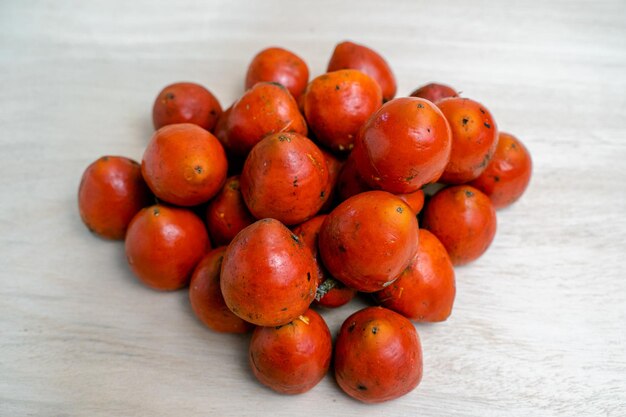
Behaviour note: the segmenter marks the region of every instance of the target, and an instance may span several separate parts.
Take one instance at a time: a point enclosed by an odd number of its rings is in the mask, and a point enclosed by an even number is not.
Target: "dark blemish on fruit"
[[[473,192],[469,190],[466,190],[464,191],[466,196],[469,197],[473,197],[474,195],[474,193]]]
[[[153,214],[154,216],[158,216],[160,215],[160,211],[158,207],[155,207],[153,210]]]
[[[198,165],[194,167],[194,169],[197,174],[201,174],[203,171],[202,167]]]
[[[278,139],[279,139],[280,142],[285,142],[283,141],[291,142],[291,141],[290,137],[289,137],[285,135],[279,135]]]
[[[295,178],[294,176],[294,179],[292,183],[293,187],[298,187],[297,181],[298,181],[297,175]]]
[[[354,329],[356,325],[356,322],[353,321],[349,326],[348,328],[348,332],[352,332]]]
[[[482,107],[480,108],[479,109],[482,114],[485,114],[486,113],[484,109]]]
[[[367,390],[367,387],[361,384],[359,384],[358,386],[357,384],[357,389],[361,391],[363,391]]]
[[[287,311],[288,309],[289,308],[285,307],[280,310],[282,311]]]
[[[428,133],[431,133],[431,129],[429,128],[427,128]]]
[[[489,130],[491,127],[491,125],[486,122],[485,121],[484,126],[487,127]]]
[[[102,161],[106,161],[104,162],[108,161],[109,157],[108,156],[104,156],[103,158],[102,156]]]
[[[402,207],[397,207],[396,210],[398,213],[402,213],[403,211]]]
[[[481,168],[486,166],[490,161],[490,156],[488,153],[483,159],[480,165]]]
[[[311,279],[311,275],[310,272],[307,272],[307,280],[309,283]]]
[[[420,103],[418,103],[417,106],[417,108],[421,109],[425,107]]]
[[[378,328],[374,326],[371,330],[372,334],[377,334],[378,330]]]
[[[175,98],[175,95],[173,93],[169,92],[165,95],[165,97],[166,99],[171,100]]]
[[[511,143],[510,148],[512,149],[516,149],[517,147],[518,146],[514,143]]]
[[[339,245],[338,250],[339,248],[339,251],[344,253],[348,251],[346,249],[343,245]]]
[[[325,195],[325,191],[323,191],[325,190],[321,191],[320,196],[321,199],[324,199]]]
[[[340,90],[340,86],[338,85],[336,85],[335,88],[335,90],[338,90],[336,91]]]
[[[469,121],[469,119],[465,117],[462,120],[462,122],[463,126],[467,125],[467,124]]]
[[[214,110],[216,109],[211,109],[210,112],[211,115],[214,116],[218,113]]]
[[[275,330],[278,330],[282,328],[284,326],[282,325],[278,325],[280,326],[275,326]]]
[[[291,237],[295,242],[300,243],[300,240],[297,235],[296,235],[292,233],[291,236]]]
[[[496,175],[496,176],[493,177],[495,182],[499,182],[500,181],[500,177]]]

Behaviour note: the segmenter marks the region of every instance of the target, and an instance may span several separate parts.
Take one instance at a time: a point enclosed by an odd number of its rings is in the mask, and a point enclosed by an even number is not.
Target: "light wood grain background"
[[[0,416],[334,416],[626,416],[626,3],[622,1],[372,1],[142,1],[1,0],[0,13]],[[498,213],[499,229],[491,250],[475,263],[457,270],[458,294],[452,317],[444,324],[418,325],[425,356],[424,380],[417,390],[397,401],[375,406],[361,405],[341,393],[330,375],[309,393],[294,397],[279,396],[255,382],[246,365],[247,337],[218,335],[204,328],[192,315],[185,291],[163,294],[143,288],[126,268],[122,244],[98,240],[83,227],[77,214],[76,193],[82,169],[102,154],[120,154],[139,159],[151,134],[150,109],[156,93],[166,84],[178,80],[197,81],[209,87],[227,107],[242,91],[246,65],[257,50],[277,44],[299,52],[315,74],[322,73],[335,43],[345,39],[360,41],[382,52],[396,71],[400,96],[429,81],[445,81],[488,106],[502,130],[512,132],[526,143],[534,159],[534,176],[526,196],[517,204]],[[335,311],[322,311],[334,334],[345,317],[364,303],[356,302]]]

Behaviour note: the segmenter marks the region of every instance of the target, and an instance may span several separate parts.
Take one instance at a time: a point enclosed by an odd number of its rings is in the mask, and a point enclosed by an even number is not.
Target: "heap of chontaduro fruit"
[[[261,383],[282,394],[298,394],[312,389],[326,374],[332,362],[338,385],[351,397],[369,403],[391,400],[411,392],[422,380],[422,346],[413,322],[440,322],[450,317],[455,297],[455,266],[475,261],[489,248],[496,231],[496,210],[514,203],[525,192],[532,170],[529,152],[516,137],[499,131],[491,112],[481,103],[461,96],[448,85],[430,83],[414,91],[410,97],[394,98],[397,84],[388,63],[375,51],[351,42],[337,44],[325,73],[310,81],[307,65],[301,58],[284,48],[267,48],[255,56],[247,71],[244,94],[224,111],[212,92],[197,83],[173,83],[161,91],[154,102],[152,116],[156,131],[147,145],[141,164],[120,156],[105,156],[92,163],[83,174],[78,195],[81,219],[91,231],[107,239],[124,239],[129,268],[145,285],[158,290],[175,290],[188,286],[192,310],[205,325],[217,332],[252,333],[249,350],[250,370]],[[323,317],[324,309],[347,305],[357,292],[370,293],[378,305],[352,313],[343,323],[333,346],[331,333]],[[434,183],[441,184],[425,196],[423,187]]]

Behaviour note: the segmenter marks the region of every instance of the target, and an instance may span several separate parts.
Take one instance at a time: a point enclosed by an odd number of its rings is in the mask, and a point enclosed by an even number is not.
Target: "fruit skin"
[[[154,102],[152,114],[154,127],[157,129],[167,125],[183,123],[192,123],[209,131],[213,130],[222,112],[222,108],[216,97],[208,90],[204,87],[198,84],[189,82],[180,82],[166,86],[158,95]]]
[[[362,125],[382,104],[382,94],[379,86],[374,79],[360,71],[348,69],[331,72],[319,76],[311,81],[307,87],[303,102],[304,114],[309,128],[315,135],[317,141],[334,151],[348,151],[352,149],[355,140]]]
[[[237,233],[256,221],[246,206],[240,191],[240,179],[238,175],[228,178],[222,189],[210,202],[206,210],[206,222],[212,242],[216,245],[226,245],[235,237]]]
[[[390,67],[383,57],[368,47],[348,41],[344,41],[336,45],[327,68],[327,72],[335,71],[343,69],[353,69],[361,71],[374,79],[381,86],[382,96],[384,101],[388,101],[394,98],[397,89],[396,80]]]
[[[356,164],[354,160],[354,155],[350,153],[339,174],[337,182],[337,191],[338,201],[342,202],[351,197],[366,191],[371,191],[372,189],[361,177],[358,173],[356,168]]]
[[[144,153],[142,163],[142,174],[149,187],[158,198],[170,203],[181,206],[193,206],[206,202],[219,192],[226,180],[227,168],[227,159],[223,148],[217,139],[209,132],[195,125],[186,123],[166,126],[156,131]]]
[[[262,219],[242,230],[232,241],[224,254],[221,275],[221,288],[226,304],[233,313],[245,320],[260,326],[280,326],[292,321],[305,312],[314,298],[318,282],[317,269],[311,252],[302,241],[281,223],[274,219]]]
[[[491,200],[496,209],[507,207],[519,199],[528,186],[532,172],[532,162],[530,154],[521,141],[511,134],[500,132],[496,150],[489,164],[479,177],[469,183],[487,195]]]
[[[477,189],[468,185],[460,185],[442,189],[433,196],[425,207],[423,214],[423,226],[435,235],[445,247],[449,255],[453,265],[462,265],[470,262],[480,257],[489,247],[495,235],[497,223],[495,210],[491,201],[487,196]]]
[[[129,223],[139,210],[149,204],[151,194],[141,175],[140,165],[136,161],[120,156],[103,156],[88,166],[82,176],[78,192],[78,205],[81,218],[86,226],[93,232],[104,238],[111,239],[123,239]]]
[[[228,142],[227,148],[233,155],[245,156],[260,141],[267,135],[282,132],[294,132],[306,136],[308,130],[304,118],[300,113],[296,102],[287,89],[278,83],[261,82],[256,84],[250,89],[237,101],[233,105],[227,120]]]
[[[455,295],[455,275],[453,267],[446,249],[432,233],[424,229],[419,229],[419,245],[417,255],[396,281],[387,287],[375,294],[375,298],[382,306],[397,312],[410,319],[419,322],[438,322],[446,320],[452,311]]]
[[[305,62],[298,56],[292,52],[282,48],[276,47],[271,47],[261,51],[255,56],[250,64],[246,75],[245,86],[246,89],[252,88],[257,82],[275,82],[280,84],[287,88],[293,97],[297,100],[303,92],[307,85],[309,77],[309,71]]]
[[[429,83],[417,89],[410,94],[411,97],[417,97],[421,98],[426,99],[436,104],[441,100],[450,97],[458,97],[458,92],[451,87],[443,84],[435,83]]]
[[[448,163],[452,143],[450,127],[441,111],[430,101],[418,98],[409,97],[395,99],[383,105],[364,125],[356,142],[353,155],[358,173],[370,187],[396,193],[410,193],[416,191],[426,184],[437,181]]]
[[[347,304],[356,294],[356,290],[346,286],[339,281],[333,278],[324,266],[320,258],[318,248],[318,239],[321,226],[328,215],[318,215],[300,224],[293,229],[293,233],[297,235],[300,239],[310,250],[315,260],[317,266],[318,278],[318,287],[315,299],[315,303],[324,307],[334,308]]]
[[[420,189],[412,193],[402,194],[395,194],[400,198],[407,203],[414,213],[415,215],[419,214],[423,207],[425,198],[424,191]]]
[[[262,383],[277,392],[284,394],[299,394],[310,390],[324,377],[329,368],[332,352],[332,344],[331,335],[327,325],[321,316],[313,310],[309,309],[302,316],[282,326],[270,327],[258,327],[254,330],[249,347],[249,363],[255,377]]]
[[[328,151],[320,148],[325,160],[328,172],[328,187],[324,197],[325,201],[320,210],[320,212],[325,213],[329,212],[336,205],[337,185],[340,173],[344,162],[336,157]]]
[[[423,366],[420,340],[416,330],[408,319],[397,313],[382,307],[368,307],[349,316],[342,325],[335,344],[334,357],[335,378],[342,390],[355,399],[367,403],[376,403],[392,400],[408,393],[418,386],[422,378]]]
[[[395,279],[407,266],[416,253],[418,244],[418,224],[415,216],[408,205],[398,197],[383,191],[369,191],[349,198],[334,209],[325,220],[320,231],[319,240],[319,249],[323,263],[331,274],[346,285],[362,292],[373,292],[382,289]]]
[[[182,208],[170,207],[163,205],[154,205],[143,209],[134,217],[129,226],[125,242],[126,255],[131,269],[138,278],[146,285],[154,289],[167,291],[182,288],[189,282],[190,276],[197,264],[211,247],[204,224],[192,211]]]
[[[437,104],[449,123],[452,133],[452,147],[449,161],[441,177],[441,182],[452,184],[459,184],[466,183],[478,177],[485,169],[490,161],[497,146],[498,130],[496,123],[488,109],[480,103],[467,98],[456,97],[441,100]]]
[[[288,225],[298,224],[314,216],[324,203],[328,190],[328,171],[324,157],[318,147],[310,139],[295,133],[278,133],[266,137],[253,148],[245,162],[240,181],[241,194],[250,212],[257,218],[274,218]]]
[[[245,333],[251,330],[254,326],[235,315],[229,310],[225,303],[221,292],[220,283],[220,275],[222,260],[226,247],[222,246],[211,251],[200,261],[193,272],[189,288],[189,295],[191,306],[198,319],[211,329],[218,332],[229,333]]]

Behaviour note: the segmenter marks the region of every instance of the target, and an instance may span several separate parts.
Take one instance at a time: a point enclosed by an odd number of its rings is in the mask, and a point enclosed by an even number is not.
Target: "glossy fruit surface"
[[[251,224],[256,220],[249,211],[245,203],[241,194],[240,187],[239,176],[234,176],[227,179],[221,191],[212,199],[207,207],[206,214],[206,219],[207,225],[212,242],[216,245],[227,245],[236,235],[240,231]]]
[[[412,320],[420,322],[437,322],[446,320],[451,313],[455,296],[455,275],[453,267],[446,249],[432,233],[424,229],[419,229],[419,245],[417,255],[396,281],[379,292],[375,293],[375,297],[381,305],[399,313]]]
[[[245,320],[260,326],[280,326],[292,321],[305,312],[314,298],[318,282],[317,269],[312,254],[306,245],[284,225],[275,219],[264,219],[256,222],[241,231],[228,246],[223,258],[221,276],[221,288],[226,304],[233,313]]]
[[[235,315],[229,310],[225,303],[221,292],[220,283],[220,274],[223,255],[226,247],[222,246],[211,251],[200,261],[193,272],[189,288],[189,295],[191,306],[196,316],[208,327],[217,332],[232,333],[244,333],[252,329],[254,326]]]
[[[194,206],[205,202],[212,198],[222,187],[226,179],[227,169],[227,159],[223,148],[217,139],[209,132],[193,124],[186,123],[165,126],[157,131],[148,145],[144,153],[142,163],[142,173],[149,187],[158,198],[166,202],[181,206]]]
[[[321,316],[313,310],[309,309],[302,316],[282,326],[268,327],[257,327],[252,336],[249,349],[249,363],[254,374],[259,381],[275,391],[285,394],[299,394],[310,390],[324,377],[329,367],[332,353],[332,344],[331,335],[327,325]]]
[[[210,247],[208,236],[203,222],[190,210],[162,205],[155,205],[143,209],[134,217],[129,226],[125,242],[126,256],[131,269],[138,278],[149,287],[160,290],[175,290],[186,286],[195,267]]]
[[[327,68],[327,72],[337,71],[343,69],[353,69],[361,71],[374,79],[380,85],[384,102],[394,98],[397,89],[395,77],[390,67],[384,58],[379,54],[373,50],[365,46],[348,41],[345,41],[338,44],[334,50]]]
[[[348,286],[363,292],[374,292],[383,288],[395,279],[407,266],[417,251],[418,239],[418,226],[416,218],[408,205],[398,197],[383,191],[369,191],[349,198],[334,209],[323,222],[319,237],[319,249],[323,263],[333,276]]]
[[[421,382],[423,366],[420,339],[412,323],[402,315],[381,307],[368,307],[353,314],[344,321],[335,343],[334,360],[335,377],[342,390],[355,399],[368,403],[376,403],[395,399],[412,391]]]
[[[160,92],[155,100],[152,113],[155,130],[167,125],[183,123],[189,123],[197,125],[209,131],[213,130],[222,112],[221,105],[215,96],[208,90],[204,87],[198,84],[189,82],[181,82],[168,85]]]
[[[307,85],[309,77],[309,71],[305,62],[298,56],[292,52],[282,48],[276,47],[271,47],[261,51],[255,56],[250,64],[246,75],[245,88],[249,89],[259,82],[275,82],[285,86],[296,100],[300,97]]]
[[[488,109],[480,103],[467,98],[456,97],[442,100],[437,103],[448,122],[452,132],[452,147],[449,161],[441,177],[441,181],[450,184],[460,184],[468,182],[478,177],[486,168],[492,157],[497,145],[498,131],[496,123]]]
[[[129,223],[139,210],[149,204],[150,192],[142,177],[140,165],[136,161],[120,156],[103,156],[88,166],[82,176],[78,193],[78,203],[80,215],[85,225],[93,232],[106,239],[123,239]]]
[[[328,186],[328,171],[323,154],[313,142],[304,136],[294,133],[278,133],[266,137],[253,148],[245,162],[240,181],[241,194],[250,212],[257,218],[274,218],[288,225],[298,224],[314,216],[324,204]]]
[[[479,177],[469,183],[488,195],[496,209],[507,207],[519,199],[526,189],[530,180],[532,169],[532,162],[530,154],[521,141],[511,134],[500,132],[496,150],[489,164]]]
[[[394,193],[408,193],[416,191],[426,184],[437,181],[448,163],[451,146],[451,132],[445,117],[435,105],[424,99],[408,97],[395,99],[383,105],[364,125],[356,142],[353,155],[357,171],[363,180],[373,188],[380,189]]]
[[[458,92],[451,87],[443,84],[435,83],[430,83],[417,89],[410,94],[411,97],[417,97],[421,98],[426,99],[436,104],[439,101],[445,98],[452,97],[458,97]]]
[[[488,196],[477,189],[468,185],[462,185],[445,188],[437,192],[429,201],[424,210],[423,217],[423,226],[435,235],[445,247],[454,266],[468,263],[480,257],[488,248],[493,240],[496,230],[496,217],[495,210]]]

